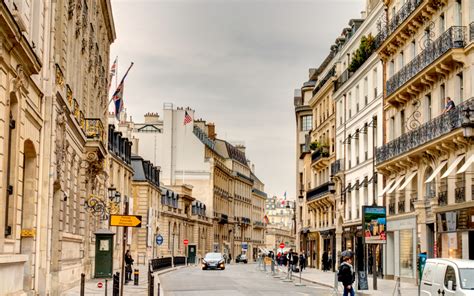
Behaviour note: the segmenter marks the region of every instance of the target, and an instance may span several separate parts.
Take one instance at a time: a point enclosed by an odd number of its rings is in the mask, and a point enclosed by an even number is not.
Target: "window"
[[[404,134],[405,132],[405,114],[404,110],[401,110],[400,115],[401,132],[401,134]]]
[[[365,107],[368,103],[368,77],[365,77],[364,80],[363,92],[364,98],[364,105]]]
[[[440,36],[443,32],[444,34],[445,28],[445,18],[444,13],[442,13],[439,18],[439,34]]]
[[[450,266],[447,266],[447,267],[444,280],[444,284],[445,288],[451,290],[451,291],[455,291],[456,289],[456,276],[454,268]]]
[[[425,96],[426,108],[426,121],[428,121],[432,119],[432,105],[431,96],[432,95],[428,94]]]
[[[413,40],[411,43],[410,47],[411,57],[413,60],[416,56],[416,40]]]
[[[457,94],[458,98],[453,98],[455,99],[453,100],[457,103],[459,103],[463,101],[463,73],[461,72],[457,74]],[[457,101],[455,100],[457,99]]]
[[[394,60],[391,60],[389,66],[389,77],[392,77],[394,74],[395,68],[395,64]]]
[[[356,88],[356,95],[355,93],[356,99],[356,113],[359,112],[359,106],[360,96],[359,85],[357,85]]]
[[[399,57],[399,69],[403,68],[404,64],[404,53],[405,52],[401,51]]]
[[[445,106],[445,100],[446,96],[445,89],[445,84],[441,84],[440,87],[440,99],[439,97],[440,105],[440,110],[444,110]]]
[[[378,78],[377,74],[377,70],[376,67],[373,71],[373,79],[374,95],[374,99],[376,99],[378,94],[377,92]]]
[[[306,152],[308,152],[306,148],[306,144],[301,144],[300,147],[300,154]]]
[[[312,129],[312,116],[310,115],[306,115],[308,116],[302,116],[301,119],[301,131],[308,131]]]
[[[458,26],[462,26],[462,7],[461,0],[456,0],[455,5],[455,25]]]
[[[395,139],[395,118],[393,115],[390,119],[390,138],[391,140]]]

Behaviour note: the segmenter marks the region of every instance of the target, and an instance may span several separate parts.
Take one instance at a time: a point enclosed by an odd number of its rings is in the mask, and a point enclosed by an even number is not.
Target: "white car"
[[[427,259],[426,264],[424,268],[421,282],[420,293],[421,296],[436,296],[440,295],[447,296],[474,296],[474,260],[446,259]]]

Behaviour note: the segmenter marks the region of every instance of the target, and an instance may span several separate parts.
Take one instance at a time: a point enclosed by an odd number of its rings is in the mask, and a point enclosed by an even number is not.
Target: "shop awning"
[[[394,179],[390,181],[389,182],[386,186],[387,187],[384,187],[382,191],[379,195],[379,196],[383,196],[389,189],[393,184],[396,180],[397,179]]]
[[[406,178],[404,183],[396,190],[398,191],[403,190],[410,182],[416,175],[417,173],[417,171],[415,171]]]
[[[442,169],[447,163],[447,160],[443,161],[439,164],[439,165],[434,171],[430,177],[425,181],[425,183],[429,183],[434,180],[434,179],[439,173]]]
[[[387,193],[389,193],[389,194],[395,191],[395,189],[397,189],[398,188],[405,177],[406,176],[401,176],[403,177],[398,178],[394,185],[389,189]]]
[[[457,173],[458,174],[463,173],[467,170],[474,160],[474,155],[471,155],[466,161],[464,165],[461,167]]]
[[[464,154],[462,155],[457,157],[453,162],[448,168],[445,173],[441,176],[441,178],[445,178],[449,176],[451,173],[464,158],[465,156]]]

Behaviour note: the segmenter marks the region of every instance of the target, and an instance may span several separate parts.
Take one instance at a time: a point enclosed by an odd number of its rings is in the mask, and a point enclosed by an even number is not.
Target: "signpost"
[[[189,240],[188,239],[184,239],[183,242],[185,246],[185,266],[187,266],[187,258],[188,254],[187,249],[187,245],[189,244]]]
[[[282,250],[285,246],[285,243],[282,242],[282,244],[281,242],[279,246]]]
[[[142,216],[134,215],[111,215],[110,218],[110,226],[129,227],[136,227],[141,228]]]

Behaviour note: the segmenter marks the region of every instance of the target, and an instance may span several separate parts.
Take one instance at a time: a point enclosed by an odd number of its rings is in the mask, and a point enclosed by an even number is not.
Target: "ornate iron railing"
[[[443,33],[439,38],[432,42],[429,42],[424,50],[411,61],[389,79],[386,83],[387,96],[390,95],[407,82],[440,57],[451,49],[458,48],[463,48],[466,44],[466,28],[462,26],[453,26]]]
[[[327,81],[335,75],[335,66],[332,67],[324,77],[322,80],[321,79],[315,88],[314,88],[312,93],[313,95],[313,96],[325,85]]]
[[[317,161],[324,157],[329,157],[329,152],[326,151],[316,150],[311,154],[312,163],[318,162]]]
[[[327,182],[310,190],[306,193],[306,197],[308,202],[316,199],[330,192],[330,187],[335,185],[331,182]]]
[[[398,203],[398,212],[399,214],[404,213],[405,213],[405,200],[400,200]]]
[[[105,132],[101,119],[95,118],[85,118],[85,132],[87,139],[104,141],[105,137]]]
[[[471,22],[469,28],[470,26],[470,41],[474,41],[474,22]]]
[[[333,163],[331,165],[331,175],[333,176],[340,172],[342,172],[344,168],[344,159],[338,159]]]
[[[391,141],[379,148],[377,148],[376,155],[377,164],[383,162],[407,152],[413,149],[449,133],[454,130],[461,127],[465,124],[472,124],[474,121],[470,113],[472,113],[471,106],[474,102],[474,98],[473,98],[461,103],[454,109],[435,118]]]
[[[253,223],[254,227],[259,228],[264,228],[265,226],[264,222],[258,221],[256,221]]]
[[[386,25],[387,26],[383,26],[379,25],[379,31],[385,39],[393,33],[420,5],[424,0],[409,0],[397,11],[395,15],[393,15]],[[385,14],[381,17],[385,18]]]
[[[438,202],[440,206],[448,205],[447,204],[448,200],[447,191],[440,191],[438,194]]]
[[[466,201],[465,187],[463,186],[461,187],[459,187],[455,188],[455,203],[461,203]]]

